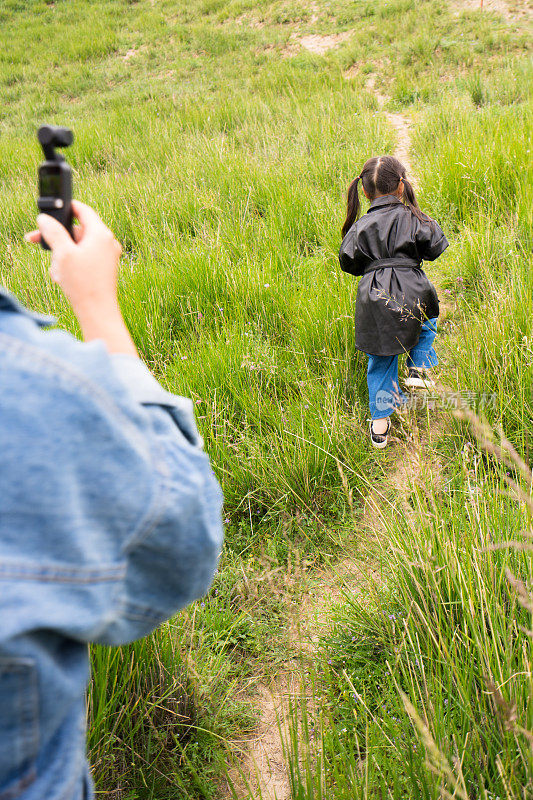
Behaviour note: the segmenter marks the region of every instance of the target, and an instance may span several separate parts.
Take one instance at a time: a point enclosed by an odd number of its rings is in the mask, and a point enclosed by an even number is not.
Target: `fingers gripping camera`
[[[73,236],[72,223],[72,172],[63,155],[56,152],[55,148],[71,146],[74,138],[72,131],[67,128],[46,125],[39,128],[38,139],[41,145],[46,159],[39,169],[39,197],[37,203],[39,210],[43,213],[51,215],[65,227],[71,236]],[[44,249],[50,249],[45,241],[41,238],[41,244]]]

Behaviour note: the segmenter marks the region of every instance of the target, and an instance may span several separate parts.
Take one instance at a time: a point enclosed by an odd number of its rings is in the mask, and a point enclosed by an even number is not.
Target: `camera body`
[[[67,230],[72,237],[72,172],[63,155],[55,151],[55,147],[66,147],[73,143],[73,135],[70,129],[52,126],[42,126],[38,132],[38,138],[43,150],[46,160],[39,168],[39,197],[37,203],[40,212],[48,214],[58,220]],[[41,238],[41,246],[45,249],[50,249],[45,241]]]

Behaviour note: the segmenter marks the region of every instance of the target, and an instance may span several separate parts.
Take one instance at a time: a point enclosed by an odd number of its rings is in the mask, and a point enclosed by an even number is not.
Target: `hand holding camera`
[[[70,199],[63,171],[61,180],[50,183],[46,175],[43,183],[42,170],[50,164],[48,160],[40,170],[40,184],[41,194],[38,205],[42,209],[49,204],[51,210],[40,214],[37,219],[38,229],[26,234],[26,241],[42,244],[44,240],[52,252],[50,276],[60,287],[72,306],[86,341],[98,338],[104,340],[110,352],[138,354],[123,321],[117,298],[117,282],[118,264],[122,248],[110,230],[92,208],[83,203]],[[72,216],[78,220],[79,225],[72,226]],[[53,199],[61,200],[63,204],[54,206]],[[43,188],[52,194],[43,194]]]

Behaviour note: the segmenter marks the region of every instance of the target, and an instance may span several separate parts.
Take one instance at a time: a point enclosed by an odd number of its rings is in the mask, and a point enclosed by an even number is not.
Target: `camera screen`
[[[61,197],[61,175],[60,170],[52,167],[41,168],[39,176],[40,180],[39,190],[41,197]]]

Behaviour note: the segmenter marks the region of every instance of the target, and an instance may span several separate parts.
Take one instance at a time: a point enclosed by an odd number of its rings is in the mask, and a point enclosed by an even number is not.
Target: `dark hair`
[[[343,238],[359,216],[361,208],[359,198],[359,180],[361,180],[364,188],[371,201],[381,195],[393,194],[397,191],[400,181],[403,180],[404,190],[402,198],[405,204],[418,219],[424,223],[432,220],[420,210],[412,184],[406,177],[406,169],[399,160],[391,156],[383,156],[370,158],[364,165],[359,176],[349,185],[347,200],[347,215],[342,230]]]

